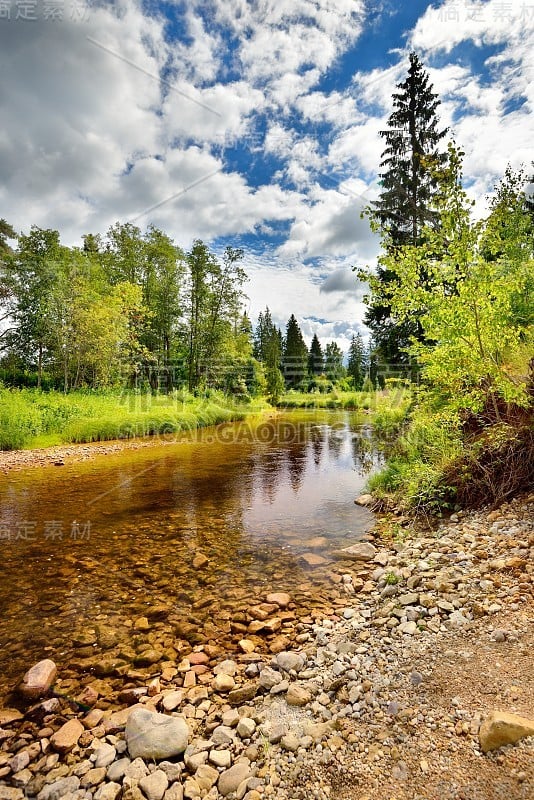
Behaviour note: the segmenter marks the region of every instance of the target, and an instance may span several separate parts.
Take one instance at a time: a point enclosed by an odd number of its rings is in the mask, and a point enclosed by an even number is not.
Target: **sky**
[[[508,165],[530,169],[534,156],[534,0],[404,0],[124,0],[86,3],[75,0],[0,0],[0,216],[25,233],[31,224],[58,229],[65,244],[79,246],[83,233],[103,233],[117,221],[161,227],[186,251],[198,237],[219,253],[228,245],[245,249],[244,266],[249,276],[247,309],[253,321],[268,304],[275,322],[283,328],[293,312],[308,343],[315,332],[323,344],[334,339],[346,352],[353,334],[366,331],[363,323],[365,290],[350,268],[375,265],[380,243],[360,212],[379,193],[378,174],[383,142],[379,135],[391,111],[394,86],[405,78],[410,50],[417,51],[441,100],[440,120],[465,152],[464,179],[478,216],[485,214],[489,196]]]

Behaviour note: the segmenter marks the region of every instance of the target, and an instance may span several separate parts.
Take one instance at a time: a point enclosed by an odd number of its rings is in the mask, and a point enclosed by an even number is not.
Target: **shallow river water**
[[[261,601],[268,591],[290,591],[302,613],[328,582],[333,550],[354,543],[371,523],[371,513],[353,504],[370,470],[381,458],[370,448],[371,429],[350,412],[307,411],[277,415],[271,419],[225,425],[199,431],[174,443],[168,442],[59,467],[34,468],[0,477],[0,701],[32,662],[48,656],[80,676],[102,662],[101,675],[121,675],[136,667],[156,671],[154,649],[160,661],[178,660],[183,650],[206,640],[234,648],[246,629],[245,609]],[[146,615],[150,626],[137,622]]]

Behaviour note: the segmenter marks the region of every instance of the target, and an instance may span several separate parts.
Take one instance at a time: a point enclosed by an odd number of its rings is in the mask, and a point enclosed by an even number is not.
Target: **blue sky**
[[[362,329],[364,291],[350,270],[353,265],[375,264],[379,243],[359,213],[376,195],[382,141],[378,135],[391,111],[391,94],[405,76],[409,50],[417,50],[441,99],[440,117],[465,151],[465,180],[479,216],[485,213],[487,198],[508,164],[530,167],[533,157],[534,0],[448,0],[396,2],[387,0],[222,0],[83,2],[67,0],[57,4],[53,18],[42,0],[24,4],[26,19],[13,0],[0,20],[0,61],[2,69],[0,156],[0,214],[21,231],[33,224],[59,229],[66,244],[78,244],[84,232],[103,232],[117,220],[161,226],[186,250],[199,237],[219,251],[228,244],[244,247],[251,318],[268,304],[281,327],[294,312],[308,341],[315,331],[323,343],[334,339],[346,350],[352,334]]]

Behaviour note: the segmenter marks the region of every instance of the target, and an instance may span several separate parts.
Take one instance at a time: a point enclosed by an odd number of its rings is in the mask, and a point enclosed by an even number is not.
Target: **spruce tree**
[[[322,374],[324,369],[324,358],[322,348],[316,333],[314,335],[310,347],[308,366],[310,375],[314,376]]]
[[[283,347],[282,370],[287,387],[294,387],[302,380],[306,378],[308,369],[308,360],[309,354],[299,326],[294,315],[292,314],[286,326],[286,334]]]
[[[352,337],[348,353],[348,359],[347,372],[348,376],[352,378],[354,389],[358,391],[362,389],[366,374],[366,352],[361,334],[358,333]]]
[[[334,340],[326,345],[325,362],[325,372],[328,379],[332,381],[336,381],[342,378],[345,373],[345,369],[343,365],[343,353],[338,344]]]
[[[447,129],[440,129],[437,112],[440,102],[417,55],[413,51],[409,57],[410,63],[406,79],[397,85],[398,92],[393,94],[393,111],[388,120],[387,128],[379,133],[387,143],[382,155],[380,178],[382,190],[378,200],[372,203],[369,212],[373,226],[381,232],[383,246],[389,255],[402,245],[420,245],[423,227],[437,225],[438,215],[432,201],[439,189],[435,172],[446,163],[447,155],[440,150],[440,144],[447,133]],[[365,322],[371,330],[381,359],[389,364],[404,364],[408,359],[402,351],[414,335],[420,339],[421,333],[417,321],[400,324],[391,313],[390,305],[375,301],[367,311]],[[395,271],[378,266],[378,279],[386,284],[396,280]]]

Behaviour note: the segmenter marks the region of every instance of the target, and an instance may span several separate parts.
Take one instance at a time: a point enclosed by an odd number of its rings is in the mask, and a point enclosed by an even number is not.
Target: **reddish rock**
[[[60,753],[66,753],[74,748],[84,731],[84,727],[78,719],[71,719],[62,726],[57,732],[53,734],[50,740],[53,749]]]
[[[267,603],[273,603],[282,608],[286,608],[289,604],[291,602],[291,598],[289,594],[284,592],[269,593],[266,598]]]
[[[49,659],[44,659],[33,666],[27,671],[18,687],[19,693],[28,700],[35,700],[45,695],[49,690],[53,684],[57,676],[57,668],[54,662]]]

